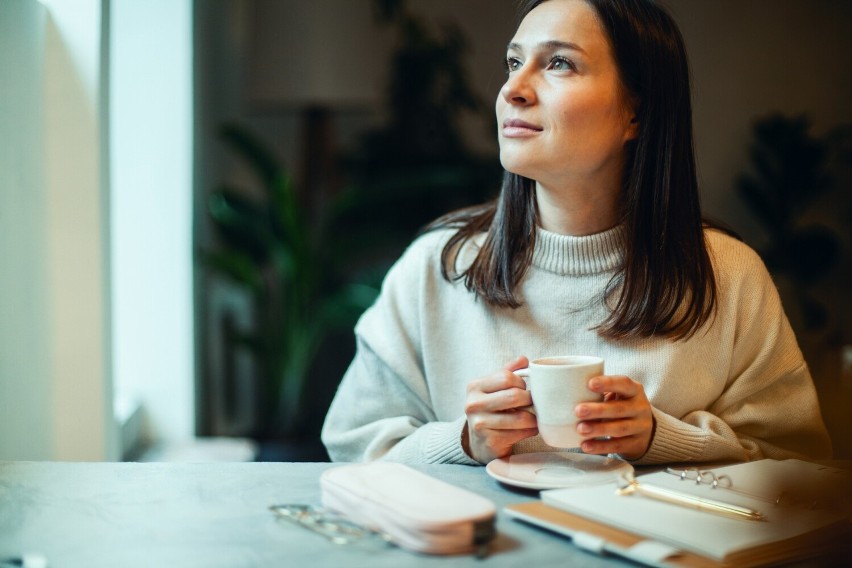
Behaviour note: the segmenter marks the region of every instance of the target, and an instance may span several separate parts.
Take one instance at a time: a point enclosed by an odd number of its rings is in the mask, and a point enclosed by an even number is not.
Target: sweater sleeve
[[[463,413],[453,421],[439,421],[431,401],[429,385],[423,369],[419,312],[429,307],[423,305],[422,283],[435,239],[428,236],[412,246],[388,273],[377,301],[363,316],[356,327],[357,351],[354,359],[343,378],[327,414],[322,433],[322,439],[332,460],[354,462],[384,460],[408,463],[443,463],[478,465],[462,448],[462,432],[465,421]]]
[[[752,250],[739,255],[734,267],[739,275],[734,286],[720,285],[722,310],[717,311],[718,325],[725,325],[733,346],[725,390],[708,408],[692,411],[681,417],[672,416],[654,408],[656,426],[652,445],[639,463],[658,463],[684,461],[707,461],[803,458],[817,459],[831,457],[831,444],[822,419],[816,393],[811,376],[784,311],[776,288],[762,262]]]

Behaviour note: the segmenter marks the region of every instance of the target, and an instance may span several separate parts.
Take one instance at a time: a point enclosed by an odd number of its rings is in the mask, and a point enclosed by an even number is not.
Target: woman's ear
[[[639,126],[639,122],[637,117],[635,114],[631,114],[629,122],[626,129],[625,134],[624,142],[635,140],[638,136]]]

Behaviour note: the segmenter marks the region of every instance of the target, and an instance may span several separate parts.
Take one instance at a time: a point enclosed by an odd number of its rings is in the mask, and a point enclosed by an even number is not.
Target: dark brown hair
[[[613,310],[597,329],[603,336],[618,339],[636,337],[665,336],[677,339],[691,337],[712,315],[716,301],[716,282],[705,243],[693,147],[689,68],[681,34],[669,14],[650,0],[585,0],[596,12],[611,45],[622,84],[626,93],[634,103],[639,126],[637,138],[628,143],[620,217],[626,235],[623,262],[605,293]],[[535,181],[506,171],[499,197],[492,203],[451,213],[430,224],[429,229],[453,227],[457,230],[441,252],[445,278],[463,278],[467,288],[493,306],[515,308],[521,305],[513,292],[530,266],[535,242],[537,215]],[[473,263],[461,273],[450,275],[455,250],[483,231],[487,234]],[[547,0],[522,0],[519,5],[519,21],[538,5]]]

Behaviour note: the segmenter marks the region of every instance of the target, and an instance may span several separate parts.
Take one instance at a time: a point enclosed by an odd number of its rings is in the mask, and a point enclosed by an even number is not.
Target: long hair
[[[651,0],[585,0],[594,9],[610,43],[623,88],[635,106],[639,127],[636,139],[628,143],[620,214],[625,236],[622,263],[605,293],[611,314],[598,327],[599,334],[614,339],[661,336],[677,339],[692,336],[712,315],[716,302],[716,283],[704,238],[694,156],[689,68],[682,36],[669,14]],[[534,181],[506,171],[498,200],[489,204],[449,214],[431,224],[429,229],[452,227],[457,229],[441,253],[445,279],[463,278],[467,288],[493,306],[515,308],[521,305],[514,292],[531,264],[538,218]],[[483,232],[487,233],[475,260],[460,274],[449,275],[448,269],[459,246]],[[519,22],[523,18],[544,0],[521,0],[519,7]]]

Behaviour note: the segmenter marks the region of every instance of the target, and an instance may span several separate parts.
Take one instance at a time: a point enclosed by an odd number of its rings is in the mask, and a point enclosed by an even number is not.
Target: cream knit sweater
[[[830,456],[830,443],[821,417],[813,383],[772,281],[759,257],[744,244],[712,229],[706,233],[720,294],[716,316],[690,339],[681,342],[660,338],[618,342],[602,338],[592,329],[607,317],[601,294],[621,261],[622,231],[618,228],[585,237],[562,236],[539,229],[532,264],[519,290],[523,306],[515,310],[493,308],[467,290],[461,281],[447,282],[440,273],[440,251],[451,233],[446,230],[429,233],[416,240],[388,273],[379,298],[356,325],[357,353],[342,381],[326,417],[322,437],[333,461],[364,461],[380,459],[405,462],[477,464],[461,447],[466,385],[471,380],[493,372],[518,355],[534,358],[565,353],[603,356],[606,374],[625,375],[643,384],[654,411],[656,427],[649,451],[637,463],[652,463]],[[514,453],[551,450],[536,436],[515,444]],[[470,262],[477,247],[469,244],[459,255],[460,265]]]

